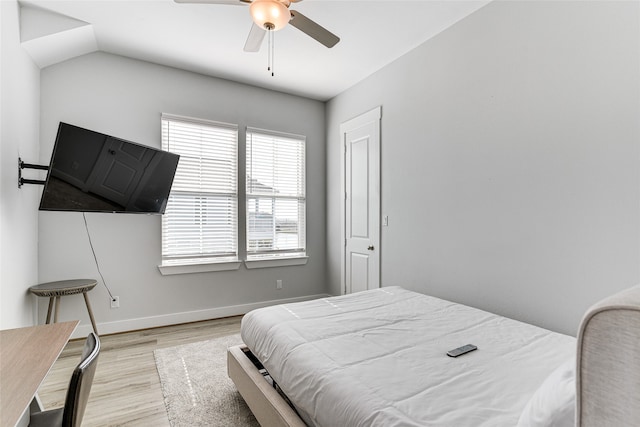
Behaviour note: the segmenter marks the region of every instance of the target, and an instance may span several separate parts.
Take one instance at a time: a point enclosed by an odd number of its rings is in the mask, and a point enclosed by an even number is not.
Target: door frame
[[[341,193],[340,197],[341,201],[340,205],[341,225],[341,259],[340,263],[341,267],[341,295],[346,294],[346,243],[347,239],[346,232],[346,166],[346,142],[345,135],[349,132],[365,125],[371,122],[376,122],[379,140],[378,148],[379,176],[379,181],[376,186],[378,189],[378,198],[381,205],[381,158],[380,154],[381,150],[381,128],[382,106],[378,106],[368,111],[342,123],[340,127],[341,161]],[[374,244],[378,249],[378,256],[381,261],[381,248],[380,244],[381,236],[381,226],[380,222],[381,214],[381,207],[379,204],[378,209],[378,224],[372,225],[378,229],[378,241]],[[381,271],[381,262],[379,262],[378,267]],[[382,274],[379,274],[380,279]]]

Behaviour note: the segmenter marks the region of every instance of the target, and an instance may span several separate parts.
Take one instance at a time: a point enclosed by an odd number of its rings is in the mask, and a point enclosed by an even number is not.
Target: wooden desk
[[[14,426],[29,406],[38,389],[65,346],[80,321],[66,322],[0,331],[0,426]]]

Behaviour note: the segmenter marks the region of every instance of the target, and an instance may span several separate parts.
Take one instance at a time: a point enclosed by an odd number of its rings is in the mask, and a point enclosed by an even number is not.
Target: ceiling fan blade
[[[173,0],[177,3],[192,4],[215,4],[236,5],[244,5],[251,2],[249,0]]]
[[[266,33],[266,31],[254,23],[253,23],[246,42],[244,48],[244,52],[259,52],[260,48]]]
[[[292,19],[288,22],[290,24],[303,32],[327,47],[330,48],[336,45],[340,40],[340,38],[297,11],[292,10],[290,11]]]

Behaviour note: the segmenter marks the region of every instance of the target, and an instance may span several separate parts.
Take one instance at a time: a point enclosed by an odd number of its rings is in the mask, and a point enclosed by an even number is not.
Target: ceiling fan
[[[173,0],[177,3],[219,4],[232,5],[250,5],[250,13],[254,22],[244,47],[245,52],[256,52],[260,50],[265,34],[279,30],[289,24],[316,40],[328,48],[335,46],[341,39],[298,11],[288,9],[291,3],[296,3],[302,0]]]

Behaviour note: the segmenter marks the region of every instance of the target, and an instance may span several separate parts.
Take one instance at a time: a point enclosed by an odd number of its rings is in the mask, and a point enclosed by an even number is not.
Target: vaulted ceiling
[[[292,3],[291,7],[339,36],[341,40],[335,47],[329,49],[290,25],[274,33],[274,77],[267,71],[268,49],[266,38],[259,53],[248,53],[243,50],[252,22],[247,5],[177,3],[172,0],[22,0],[21,5],[21,39],[25,48],[42,68],[70,58],[95,51],[102,51],[320,100],[328,100],[444,30],[488,3],[490,0],[467,1],[457,0],[362,1],[308,0]]]

